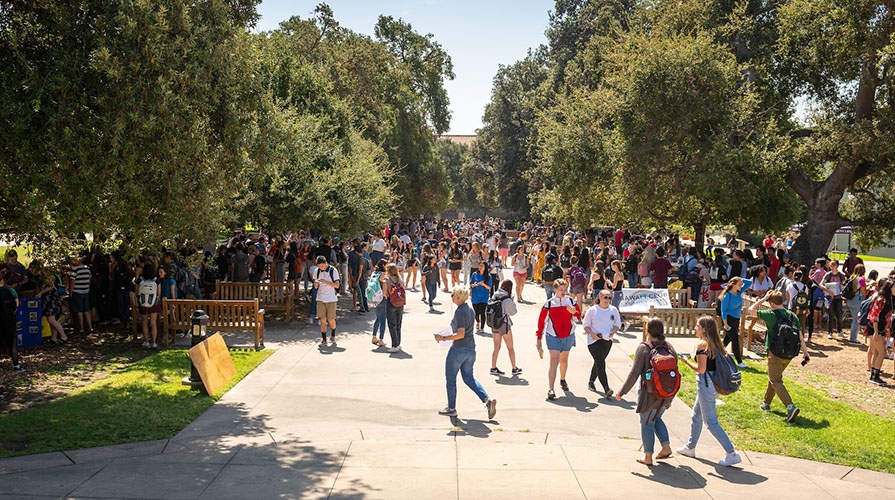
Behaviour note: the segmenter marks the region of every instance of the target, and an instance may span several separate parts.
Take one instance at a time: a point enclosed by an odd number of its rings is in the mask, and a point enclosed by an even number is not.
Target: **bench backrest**
[[[698,319],[702,316],[708,315],[714,317],[714,310],[709,308],[684,308],[660,309],[651,306],[650,311],[650,317],[656,317],[662,320],[665,325],[665,336],[690,336],[695,335],[695,326]],[[644,324],[644,334],[646,331],[646,324]]]
[[[258,299],[248,300],[219,300],[163,299],[162,308],[167,328],[189,329],[191,325],[191,316],[193,311],[201,309],[209,316],[209,328],[234,328],[244,326],[248,323],[253,323],[259,314],[260,307]]]
[[[239,282],[226,282],[216,281],[216,299],[221,300],[252,300],[257,298],[262,307],[278,305],[282,306],[293,299],[293,283],[261,283]]]
[[[689,308],[690,304],[690,292],[689,288],[684,288],[680,289],[668,289],[669,297],[673,308]]]

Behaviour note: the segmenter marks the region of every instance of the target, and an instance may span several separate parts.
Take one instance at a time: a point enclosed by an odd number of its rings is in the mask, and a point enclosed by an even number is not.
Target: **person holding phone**
[[[602,385],[605,398],[612,398],[613,392],[609,386],[606,371],[606,359],[612,347],[612,339],[621,326],[620,314],[617,308],[611,304],[613,292],[605,289],[599,292],[596,307],[589,308],[585,314],[583,324],[587,337],[587,343],[588,349],[594,361],[590,374],[588,385],[589,390],[596,392],[595,381],[598,377]]]
[[[760,407],[763,411],[770,412],[770,405],[776,395],[786,407],[786,421],[792,423],[801,411],[794,404],[783,382],[783,372],[791,360],[775,356],[771,351],[770,347],[777,322],[777,311],[781,311],[782,315],[788,316],[800,333],[801,350],[803,355],[803,366],[811,359],[807,349],[805,337],[801,332],[801,327],[798,317],[793,313],[783,307],[783,296],[781,292],[772,290],[750,307],[749,314],[757,317],[766,323],[768,333],[766,337],[768,384],[764,400]],[[766,301],[771,309],[759,310],[760,305]]]
[[[695,332],[698,341],[695,353],[695,363],[689,360],[687,356],[680,356],[681,361],[696,372],[697,386],[697,394],[691,417],[691,428],[687,444],[678,449],[676,453],[695,459],[695,449],[700,437],[704,422],[706,426],[725,451],[727,455],[718,462],[720,466],[732,466],[742,461],[728,436],[719,423],[716,411],[716,401],[718,394],[712,381],[712,374],[716,368],[716,359],[725,358],[727,354],[717,329],[714,318],[710,316],[702,316],[697,321]]]

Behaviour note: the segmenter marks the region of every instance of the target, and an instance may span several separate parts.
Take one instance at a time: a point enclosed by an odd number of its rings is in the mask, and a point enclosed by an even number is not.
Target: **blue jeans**
[[[431,283],[427,282],[425,285],[428,296],[428,303],[430,308],[433,308],[434,300],[436,296],[438,288],[438,283]]]
[[[552,283],[548,284],[544,283],[543,287],[545,291],[547,300],[549,301],[552,297],[554,294],[554,287]]]
[[[445,363],[445,372],[448,403],[448,408],[454,409],[456,407],[457,385],[457,373],[459,372],[464,382],[479,398],[483,402],[488,401],[488,395],[482,386],[473,376],[473,369],[476,358],[476,352],[474,348],[452,348],[448,352]]]
[[[380,340],[384,338],[387,322],[386,315],[386,300],[383,299],[378,305],[374,307],[375,319],[373,326],[373,336],[377,336],[377,330],[378,332],[378,337]]]
[[[690,434],[686,445],[691,449],[696,447],[701,434],[704,422],[712,434],[726,452],[730,453],[735,449],[728,436],[718,422],[716,407],[717,392],[712,382],[710,372],[702,374],[697,374],[697,396],[692,413]]]
[[[365,312],[369,312],[369,307],[366,294],[366,290],[368,283],[367,279],[360,278],[357,285],[358,291],[358,297],[359,307]]]
[[[125,290],[117,290],[116,294],[118,310],[118,315],[119,319],[123,325],[131,321],[131,313],[129,291]]]
[[[202,300],[203,298],[201,290],[198,281],[191,287],[186,289],[185,292],[187,294],[191,294],[198,300]]]
[[[629,288],[636,288],[638,276],[636,272],[634,273],[629,273],[627,279],[628,277],[628,282]]]
[[[858,316],[860,312],[860,306],[863,298],[860,292],[857,292],[853,298],[847,302],[852,318],[849,338],[850,342],[857,342],[857,338],[860,328],[858,321]]]
[[[665,408],[663,407],[658,410],[652,410],[640,414],[641,428],[641,434],[644,452],[646,454],[653,454],[654,451],[655,437],[658,437],[660,444],[669,443],[669,436],[667,428],[662,418]]]
[[[317,289],[312,287],[311,289],[309,318],[314,319],[317,315],[317,303],[316,299],[317,295]]]

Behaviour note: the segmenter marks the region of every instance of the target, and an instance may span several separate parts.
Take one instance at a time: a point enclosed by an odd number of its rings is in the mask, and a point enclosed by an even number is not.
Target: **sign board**
[[[649,313],[651,306],[658,308],[672,308],[670,297],[667,289],[652,289],[622,288],[622,298],[618,308],[620,313],[625,314],[644,314]]]
[[[214,395],[230,381],[236,374],[236,368],[225,342],[220,333],[216,333],[197,345],[189,349],[189,355],[198,372],[208,394]]]

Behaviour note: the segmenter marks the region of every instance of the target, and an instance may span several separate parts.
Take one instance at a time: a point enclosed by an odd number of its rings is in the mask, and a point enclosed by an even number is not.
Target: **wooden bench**
[[[691,300],[689,288],[683,288],[679,289],[668,289],[669,297],[673,308],[693,308],[696,304]]]
[[[753,340],[757,338],[765,339],[767,334],[767,327],[764,321],[755,316],[749,314],[749,308],[759,300],[760,298],[743,295],[743,308],[740,321],[740,339],[743,346],[742,353],[752,348]],[[759,308],[759,310],[770,310],[769,304],[765,301]]]
[[[209,317],[208,327],[209,331],[214,330],[237,331],[253,331],[256,351],[262,349],[264,341],[264,318],[265,310],[261,308],[258,299],[248,300],[220,300],[166,299],[162,298],[162,318],[163,326],[161,332],[167,348],[168,331],[174,333],[178,330],[191,330],[191,316],[194,310],[203,310]]]
[[[292,322],[295,312],[293,283],[274,283],[226,282],[217,281],[215,291],[212,298],[216,300],[252,300],[256,298],[259,300],[259,305],[267,311],[284,311],[287,325]]]
[[[709,308],[674,308],[668,309],[651,306],[649,315],[643,317],[643,324],[642,339],[644,342],[648,340],[647,325],[649,318],[658,318],[662,320],[664,324],[664,333],[666,337],[682,337],[695,336],[695,326],[697,321],[700,317],[708,315],[714,317],[717,325],[719,319],[715,317],[714,310]]]

